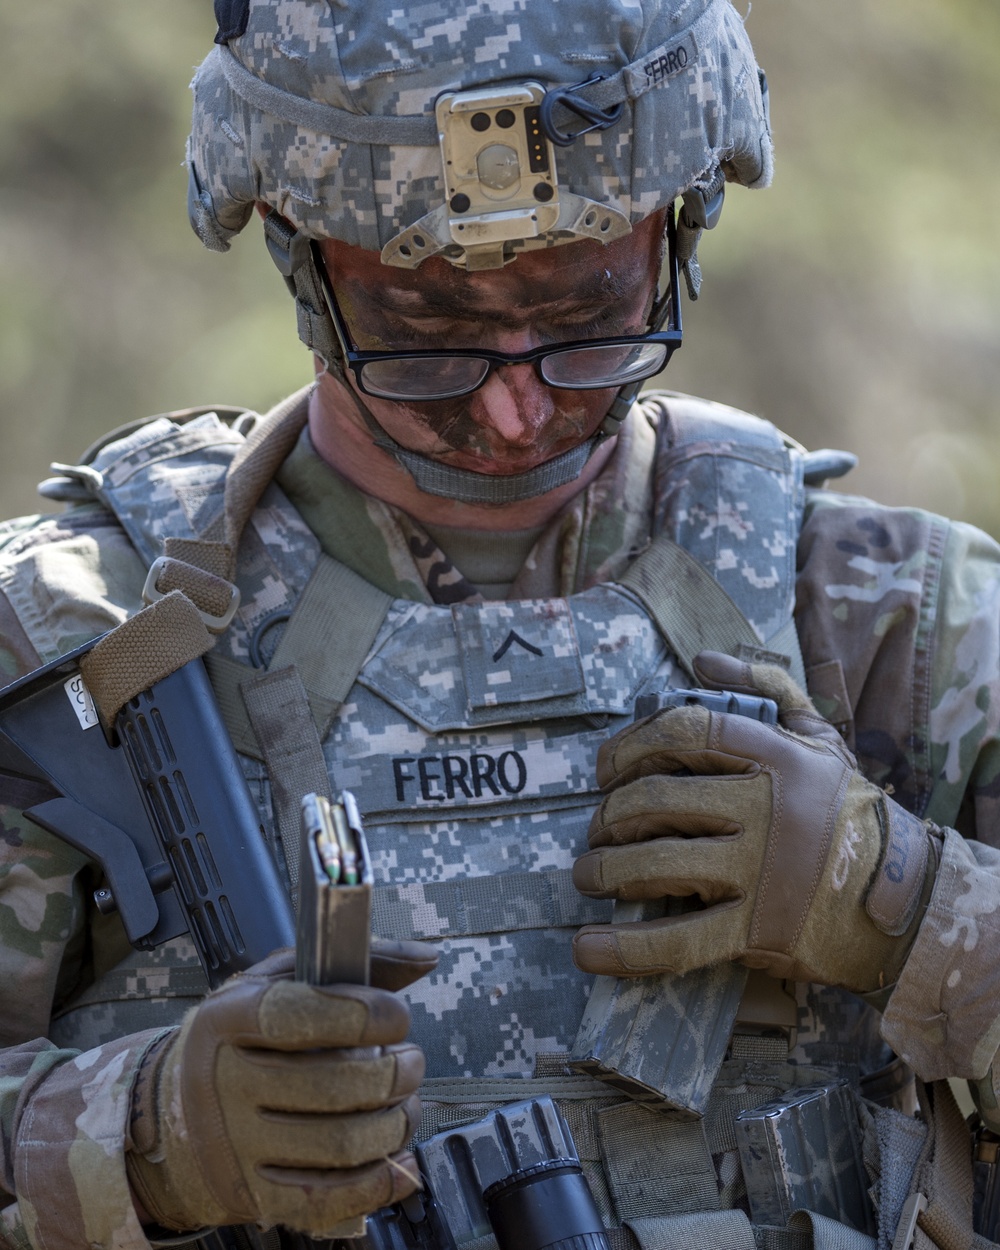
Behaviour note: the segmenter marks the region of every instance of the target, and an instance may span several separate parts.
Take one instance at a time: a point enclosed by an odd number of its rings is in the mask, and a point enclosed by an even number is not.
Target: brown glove
[[[574,958],[584,972],[622,976],[676,972],[734,960],[781,977],[839,985],[863,994],[895,983],[917,931],[936,870],[940,831],[905,811],[857,771],[854,757],[792,679],[778,666],[746,664],[710,651],[695,659],[697,675],[705,686],[767,696],[778,702],[780,728],[740,716],[685,707],[664,711],[621,732],[600,748],[597,779],[608,792],[588,830],[591,849],[574,864],[574,883],[585,896],[642,899],[695,895],[704,905],[700,910],[639,923],[584,927],[574,940]]]
[[[132,1148],[126,1157],[132,1190],[152,1220],[175,1231],[254,1222],[321,1234],[353,1216],[368,1213],[412,1193],[419,1183],[414,1159],[403,1149],[419,1121],[419,1102],[415,1094],[425,1071],[422,1051],[414,1044],[402,1044],[409,1027],[409,1008],[385,988],[347,986],[313,987],[293,980],[294,951],[279,951],[207,996],[148,1058],[133,1092]],[[425,944],[374,942],[371,980],[397,990],[434,968],[437,954]]]

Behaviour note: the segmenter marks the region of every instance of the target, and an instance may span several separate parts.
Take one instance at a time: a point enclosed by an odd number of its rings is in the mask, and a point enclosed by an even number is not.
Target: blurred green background
[[[777,160],[776,186],[763,194],[731,189],[720,228],[701,245],[705,286],[700,304],[685,307],[687,339],[663,383],[761,412],[808,445],[851,448],[863,461],[844,486],[895,503],[921,503],[1000,532],[1000,251],[997,244],[1000,195],[1000,9],[995,0],[756,0],[747,25],[770,82]],[[310,359],[295,337],[293,309],[252,225],[224,257],[204,252],[187,225],[182,158],[189,106],[186,84],[215,34],[211,0],[105,0],[98,4],[0,0],[5,72],[0,81],[0,513],[39,510],[34,488],[52,459],[72,459],[103,430],[141,415],[210,401],[265,407],[310,377]]]

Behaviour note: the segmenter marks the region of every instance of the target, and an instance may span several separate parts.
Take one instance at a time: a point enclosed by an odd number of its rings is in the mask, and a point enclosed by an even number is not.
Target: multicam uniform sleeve
[[[0,1244],[44,1250],[77,1250],[81,1247],[147,1248],[148,1244],[132,1206],[124,1164],[132,1086],[142,1058],[160,1031],[132,1035],[87,1052],[61,1049],[45,1038],[51,1013],[67,982],[79,974],[84,957],[82,885],[91,875],[83,857],[6,806],[0,810],[0,1040],[0,1114],[3,1208],[0,1212]]]
[[[925,815],[938,823],[956,826],[946,832],[940,868],[929,907],[902,975],[883,1015],[883,1036],[927,1080],[953,1075],[969,1079],[983,1115],[995,1127],[1000,1126],[1000,791],[1000,550],[988,539],[966,525],[952,525],[942,560],[943,574],[934,629],[935,661],[929,693],[929,751],[932,775],[938,778]]]
[[[148,1250],[148,1244],[133,1208],[125,1170],[131,1088],[142,1058],[161,1031],[135,1034],[86,1052],[59,1048],[47,1039],[52,1014],[88,974],[89,949],[85,898],[96,882],[86,858],[20,814],[28,799],[10,782],[0,785],[0,1138],[0,1245],[38,1250],[79,1250],[84,1247]],[[127,609],[116,590],[132,580],[134,552],[96,541],[93,526],[62,518],[16,533],[5,543],[0,573],[0,683],[8,681],[113,624]],[[34,610],[45,645],[42,658],[19,622]],[[89,581],[98,591],[82,607]]]
[[[981,531],[916,511],[879,508],[862,500],[819,500],[803,531],[798,618],[821,705],[839,703],[863,769],[911,810],[945,828],[941,861],[929,906],[904,969],[883,1009],[882,1036],[925,1079],[968,1078],[987,1123],[1000,1128],[1000,739],[1000,547]]]

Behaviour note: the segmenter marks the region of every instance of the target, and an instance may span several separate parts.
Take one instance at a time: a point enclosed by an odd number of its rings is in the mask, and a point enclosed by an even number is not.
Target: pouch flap
[[[448,608],[431,605],[393,605],[371,658],[357,680],[430,732],[585,715],[629,713],[637,688],[664,658],[666,648],[649,615],[628,592],[605,584],[563,600],[532,600]]]
[[[579,647],[568,600],[492,602],[481,605],[454,605],[451,610],[461,658],[469,709],[473,712],[488,708],[584,695],[585,689]]]

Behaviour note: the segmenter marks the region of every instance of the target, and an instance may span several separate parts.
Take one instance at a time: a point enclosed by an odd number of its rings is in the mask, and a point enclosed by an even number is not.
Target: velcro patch
[[[635,98],[695,64],[698,58],[698,47],[693,35],[690,31],[686,36],[660,45],[649,53],[638,68],[628,67],[623,71],[629,97]]]
[[[928,865],[929,843],[926,827],[922,821],[891,800],[878,804],[883,826],[884,848],[880,863],[866,900],[866,910],[879,929],[890,936],[902,936],[912,923],[923,889]]]
[[[565,600],[494,602],[474,606],[454,605],[452,613],[458,638],[470,709],[492,708],[584,694],[586,690],[573,617]]]

